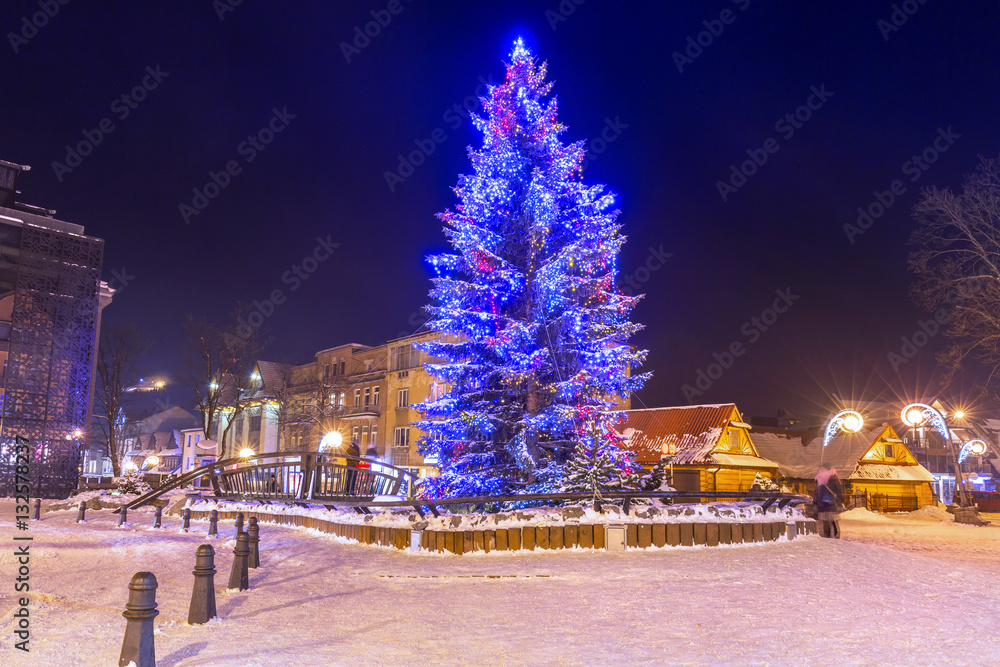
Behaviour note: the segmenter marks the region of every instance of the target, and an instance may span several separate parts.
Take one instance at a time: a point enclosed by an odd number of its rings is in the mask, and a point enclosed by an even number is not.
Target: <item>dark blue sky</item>
[[[549,66],[568,140],[599,139],[584,176],[617,192],[628,242],[619,266],[648,295],[634,316],[647,327],[636,343],[648,348],[653,380],[640,396],[649,405],[679,404],[702,372],[717,375],[696,402],[735,401],[750,414],[813,405],[833,392],[870,398],[883,391],[909,395],[934,388],[935,354],[944,337],[934,336],[905,363],[892,361],[930,316],[910,303],[905,263],[913,206],[923,186],[957,186],[981,156],[1000,153],[997,4],[901,3],[893,26],[894,3],[618,2],[295,2],[246,1],[219,17],[221,3],[42,2],[54,15],[34,32],[23,21],[41,10],[37,2],[6,2],[0,20],[6,38],[0,50],[5,93],[0,101],[0,158],[34,167],[22,181],[23,200],[50,208],[107,241],[104,275],[122,290],[105,317],[111,325],[133,320],[156,341],[145,370],[177,375],[183,313],[220,318],[238,301],[262,301],[279,289],[284,300],[266,321],[272,360],[306,363],[314,351],[348,341],[376,344],[413,329],[430,284],[423,256],[444,245],[437,214],[455,201],[450,189],[468,165],[464,147],[479,140],[461,108],[483,79],[499,80],[513,39],[519,34]],[[895,183],[899,192],[882,216],[850,240],[844,228]],[[187,224],[179,207],[206,204],[194,194],[233,161],[228,183]],[[317,237],[339,245],[302,280],[293,271],[317,250]],[[101,142],[69,172],[65,146],[87,141],[84,131]],[[409,174],[398,161],[436,138],[434,152]],[[906,164],[945,135],[933,165]],[[709,367],[735,344],[742,352],[725,372]],[[385,22],[367,42],[357,38],[374,12]],[[247,139],[273,123],[273,141],[259,148]],[[747,164],[745,183],[730,172],[755,155],[760,165]],[[145,81],[141,102],[120,99]],[[387,170],[407,176],[388,187]],[[720,195],[719,180],[736,189]]]

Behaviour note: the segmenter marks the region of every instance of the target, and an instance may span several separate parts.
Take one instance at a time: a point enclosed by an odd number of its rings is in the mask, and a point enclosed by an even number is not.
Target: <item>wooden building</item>
[[[758,451],[764,456],[778,463],[783,483],[796,492],[812,494],[815,486],[814,479],[822,462],[830,463],[844,484],[846,493],[864,493],[867,497],[878,496],[903,502],[890,502],[888,506],[913,509],[934,504],[933,486],[934,479],[930,472],[919,463],[890,424],[882,424],[853,434],[839,431],[824,449],[822,431],[797,432],[754,430],[753,439]]]
[[[735,404],[726,404],[655,408],[623,411],[628,420],[618,427],[625,439],[623,448],[632,451],[640,464],[649,468],[662,458],[664,444],[675,444],[677,452],[674,461],[674,487],[681,491],[745,491],[750,489],[757,474],[767,477],[777,477],[778,465],[759,454],[749,433],[750,425],[744,422]]]

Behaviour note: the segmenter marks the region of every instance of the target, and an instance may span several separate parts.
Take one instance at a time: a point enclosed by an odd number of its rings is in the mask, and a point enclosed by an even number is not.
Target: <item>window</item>
[[[373,424],[370,428],[370,443],[377,446],[378,442],[377,436],[378,434],[378,424]]]
[[[376,386],[372,389],[373,395],[373,399],[372,401],[373,405],[379,405],[380,402],[379,397],[380,388]]]
[[[369,407],[370,403],[371,393],[371,389],[367,387],[364,390],[364,405]]]
[[[894,449],[893,444],[887,443],[884,446],[885,450],[884,459],[891,459],[895,458],[894,455]]]
[[[360,389],[355,389],[354,396],[354,406],[358,408],[361,404],[361,393]]]
[[[329,377],[330,375],[330,364],[326,364],[325,367],[324,373],[324,377]]]
[[[403,388],[398,390],[398,394],[397,407],[404,408],[409,406],[408,388]]]
[[[346,362],[341,360],[340,365],[340,373],[341,375],[345,374]]]
[[[736,452],[740,451],[740,439],[738,430],[734,429],[730,431],[730,450]]]
[[[395,371],[408,369],[417,365],[419,361],[419,351],[414,349],[411,345],[402,345],[391,350],[391,370]]]
[[[406,426],[401,428],[395,428],[394,446],[401,448],[409,448],[409,433],[410,429]]]
[[[361,427],[361,436],[360,445],[363,453],[365,448],[367,447],[368,441],[368,427]]]
[[[345,402],[345,392],[341,392],[339,395],[338,405],[341,407],[344,407],[346,403]]]
[[[359,441],[360,435],[360,427],[355,425],[352,429],[352,443]]]

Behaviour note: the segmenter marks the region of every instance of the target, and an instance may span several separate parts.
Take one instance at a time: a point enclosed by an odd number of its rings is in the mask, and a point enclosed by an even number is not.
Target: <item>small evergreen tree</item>
[[[603,498],[602,493],[607,492],[634,490],[638,488],[638,479],[635,465],[630,452],[622,451],[615,446],[613,439],[603,438],[596,424],[591,424],[569,461],[565,465],[559,491],[563,493],[587,493],[596,499]]]
[[[118,483],[117,490],[123,494],[132,494],[141,495],[151,490],[148,484],[144,481],[143,476],[139,470],[134,468],[126,468]]]

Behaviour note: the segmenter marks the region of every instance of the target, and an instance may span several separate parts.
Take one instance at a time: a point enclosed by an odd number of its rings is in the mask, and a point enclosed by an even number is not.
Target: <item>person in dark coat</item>
[[[820,534],[825,537],[840,538],[840,531],[837,519],[839,512],[842,507],[840,500],[844,492],[843,486],[833,467],[829,463],[823,462],[820,466],[819,472],[815,478],[816,484],[814,495],[814,504],[817,514],[817,520],[821,522],[821,529]]]
[[[355,459],[348,458],[346,461],[348,468],[346,475],[346,487],[345,485],[346,494],[351,495],[354,493],[355,482],[357,474],[356,469],[359,462]],[[350,457],[361,457],[360,449],[356,440],[352,440],[351,444],[347,448],[345,453]]]

